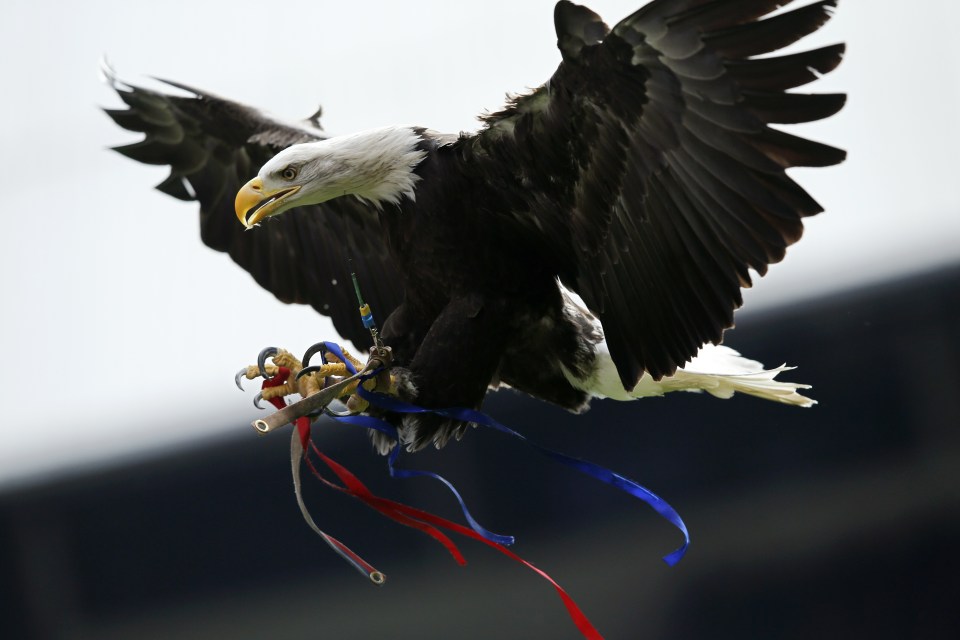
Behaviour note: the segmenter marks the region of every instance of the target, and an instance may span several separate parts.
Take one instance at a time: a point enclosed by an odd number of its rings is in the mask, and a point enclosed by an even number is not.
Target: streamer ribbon
[[[429,409],[417,406],[380,393],[368,391],[361,383],[357,388],[358,395],[371,404],[385,410],[405,414],[418,414],[431,413],[459,421],[472,423],[493,429],[519,440],[540,454],[619,489],[643,501],[679,530],[684,535],[684,542],[680,547],[662,558],[670,566],[676,565],[685,554],[690,544],[689,531],[679,514],[663,499],[638,483],[597,464],[554,451],[530,440],[525,436],[507,427],[483,412],[463,408]],[[345,362],[349,362],[338,345],[331,342],[325,342],[328,351]],[[377,421],[386,427],[386,433],[396,435],[396,430],[389,424],[376,418],[363,416],[371,421]],[[399,438],[398,444],[391,456],[391,465],[399,453]],[[348,363],[347,368],[356,374],[355,368]],[[383,432],[383,427],[374,427],[371,422],[368,428],[377,428]],[[364,378],[372,378],[377,372],[373,372]]]
[[[440,542],[460,565],[466,565],[466,559],[449,537],[438,529],[443,528],[483,543],[532,570],[550,583],[559,595],[571,619],[583,636],[589,640],[603,640],[603,637],[565,590],[545,572],[513,552],[496,540],[474,521],[470,524],[486,533],[481,533],[425,511],[375,495],[351,472],[318,449],[310,437],[310,418],[302,417],[295,421],[295,429],[291,438],[291,461],[297,502],[307,523],[334,551],[375,584],[383,584],[387,577],[337,539],[322,531],[315,523],[302,498],[300,473],[301,463],[305,462],[310,470],[324,485],[358,499],[382,514],[405,526],[420,530]],[[309,458],[312,451],[337,477],[344,485],[339,485],[325,478]],[[289,370],[282,368],[274,378],[264,381],[264,388],[283,384],[289,376]],[[436,474],[407,471],[416,475],[424,474],[440,479],[454,492],[468,517],[468,513],[459,494],[450,483]],[[282,398],[273,398],[269,400],[278,410],[287,405]],[[369,428],[380,428],[352,419],[348,422]]]

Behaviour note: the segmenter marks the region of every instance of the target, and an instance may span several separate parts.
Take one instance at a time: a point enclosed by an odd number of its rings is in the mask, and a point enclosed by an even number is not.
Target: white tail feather
[[[722,399],[730,398],[737,392],[796,406],[807,407],[814,405],[816,401],[801,395],[798,390],[811,388],[807,385],[775,380],[777,375],[792,368],[785,365],[772,369],[765,369],[761,363],[742,357],[737,351],[725,346],[705,345],[697,355],[683,368],[678,370],[675,375],[655,381],[646,373],[632,391],[628,392],[623,389],[617,372],[604,342],[597,345],[597,360],[598,368],[595,375],[589,381],[580,381],[579,386],[596,397],[605,397],[620,400],[628,400],[643,397],[660,396],[673,391],[705,392]]]
[[[581,380],[564,369],[564,374],[573,385],[595,397],[628,400],[644,397],[659,396],[672,391],[706,392],[718,398],[728,399],[738,392],[781,403],[804,407],[813,406],[817,402],[798,393],[802,389],[810,389],[809,385],[774,380],[777,375],[794,368],[784,365],[768,370],[759,362],[743,357],[730,347],[705,344],[694,358],[672,376],[655,381],[646,372],[632,391],[624,390],[603,335],[602,325],[577,294],[559,283],[564,302],[565,313],[570,317],[588,321],[593,329],[588,338],[595,352],[596,366],[591,374]]]

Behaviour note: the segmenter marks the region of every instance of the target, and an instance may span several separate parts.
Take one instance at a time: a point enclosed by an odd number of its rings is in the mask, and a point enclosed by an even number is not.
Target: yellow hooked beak
[[[296,193],[302,188],[298,185],[269,192],[264,192],[262,180],[258,177],[249,181],[238,191],[235,202],[235,211],[240,222],[248,229],[252,228],[265,218],[271,215],[282,205],[286,198]],[[248,219],[247,214],[253,209],[253,215]]]

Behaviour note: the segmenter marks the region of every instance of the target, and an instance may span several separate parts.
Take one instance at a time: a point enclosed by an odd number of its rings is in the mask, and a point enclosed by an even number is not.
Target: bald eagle
[[[147,134],[143,141],[115,149],[136,161],[171,166],[171,175],[156,188],[179,199],[199,201],[202,240],[229,255],[283,302],[308,304],[331,318],[338,333],[363,348],[371,339],[358,320],[348,273],[357,271],[368,301],[385,321],[381,337],[393,348],[401,396],[424,407],[479,407],[488,388],[505,385],[573,411],[584,411],[592,397],[627,399],[675,390],[704,390],[723,398],[739,391],[800,406],[812,404],[795,384],[773,380],[784,367],[769,370],[719,345],[754,271],[763,275],[803,233],[802,219],[823,209],[785,173],[787,168],[832,166],[846,158],[843,151],[782,132],[769,125],[810,122],[840,111],[845,95],[789,93],[837,67],[845,50],[842,43],[792,55],[765,56],[804,37],[828,21],[838,0],[825,0],[768,16],[790,0],[654,0],[611,28],[589,9],[561,0],[554,15],[562,62],[547,83],[487,115],[478,132],[447,136],[420,126],[392,126],[339,137],[325,137],[316,115],[300,123],[284,123],[249,107],[170,81],[190,95],[170,95],[108,79],[129,108],[106,111],[122,128]],[[410,449],[462,436],[466,425],[437,416],[393,417]],[[385,452],[393,443],[378,434],[375,444]]]

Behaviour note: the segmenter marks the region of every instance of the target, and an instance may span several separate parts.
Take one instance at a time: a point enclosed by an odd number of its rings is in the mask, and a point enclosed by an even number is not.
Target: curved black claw
[[[305,367],[298,372],[295,377],[295,380],[299,380],[303,376],[318,372],[322,369],[322,366],[318,365],[311,366]]]
[[[272,377],[267,374],[265,367],[267,358],[271,358],[277,355],[279,351],[276,347],[267,347],[259,353],[257,362],[259,371],[261,376],[266,379],[270,379]]]
[[[262,392],[258,392],[254,398],[253,403],[255,407],[261,410],[266,410],[260,403],[263,398]]]
[[[244,390],[240,380],[246,376],[247,368],[243,368],[236,374],[235,378],[235,382],[238,388],[242,391]]]
[[[324,342],[319,342],[308,348],[301,360],[301,362],[304,368],[308,368],[309,363],[311,358],[317,354],[326,355],[327,349]]]

